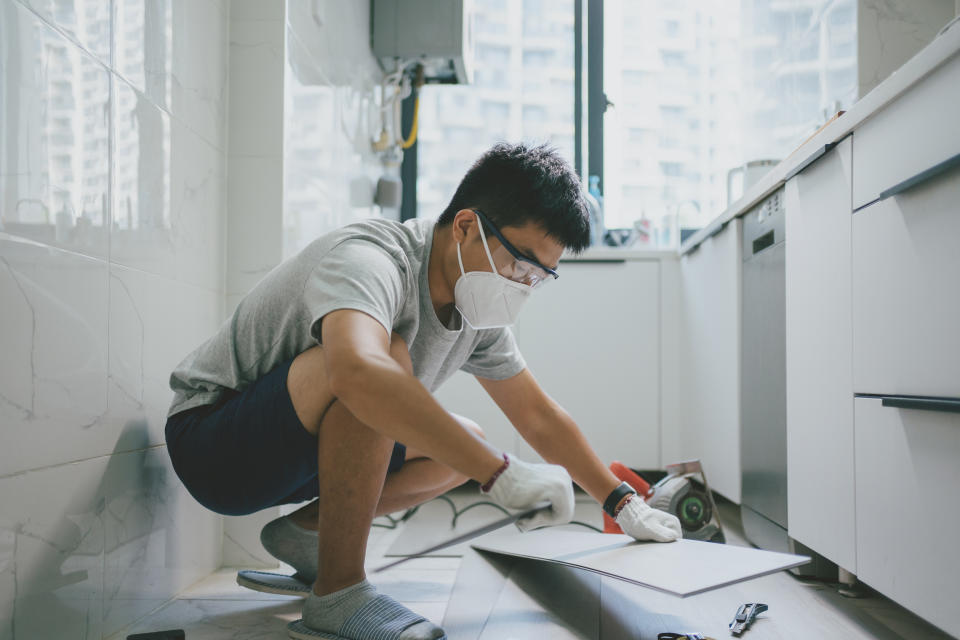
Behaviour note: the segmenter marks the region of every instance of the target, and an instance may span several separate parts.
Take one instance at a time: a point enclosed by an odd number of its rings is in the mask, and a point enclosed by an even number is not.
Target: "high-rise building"
[[[421,92],[417,199],[419,216],[436,218],[448,204],[465,172],[484,151],[499,141],[551,142],[572,165],[574,160],[574,2],[569,0],[477,0],[472,4],[475,51],[475,76],[473,84],[466,86],[426,86]]]
[[[615,105],[606,113],[604,125],[604,188],[607,227],[630,226],[638,219],[646,218],[662,240],[677,219],[684,226],[695,227],[703,225],[727,207],[728,171],[750,160],[783,158],[841,108],[849,106],[856,98],[856,25],[854,0],[727,0],[723,2],[605,0],[604,91]]]

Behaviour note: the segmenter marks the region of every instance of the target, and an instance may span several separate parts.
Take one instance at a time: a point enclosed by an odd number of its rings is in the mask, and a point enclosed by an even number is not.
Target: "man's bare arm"
[[[600,460],[574,421],[564,409],[544,392],[527,368],[517,375],[504,380],[477,379],[521,435],[547,462],[564,466],[577,484],[601,504],[620,481]]]
[[[390,335],[382,325],[367,314],[354,310],[344,309],[329,313],[322,319],[322,339],[329,383],[334,395],[362,422],[386,437],[423,451],[430,457],[481,483],[486,482],[504,462],[499,451],[461,426],[433,397],[420,381],[403,369],[390,355]]]

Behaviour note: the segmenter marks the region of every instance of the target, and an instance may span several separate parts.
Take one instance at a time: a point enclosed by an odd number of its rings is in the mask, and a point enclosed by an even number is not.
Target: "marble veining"
[[[228,22],[223,6],[210,0],[167,0],[163,2],[148,2],[144,0],[114,0],[114,54],[116,71],[157,105],[164,109],[219,150],[225,150],[225,118],[228,62],[223,42],[227,36]]]
[[[103,64],[110,64],[110,36],[111,2],[99,0],[14,0],[27,6],[44,20],[55,27],[69,39],[77,43],[90,52]]]
[[[164,446],[163,429],[171,395],[167,379],[177,362],[218,327],[223,317],[226,210],[225,122],[228,7],[219,0],[128,1],[124,0],[0,0],[0,263],[0,588],[0,638],[101,638],[143,617],[219,565],[222,519],[194,502],[174,474]]]
[[[3,329],[0,333],[0,351],[3,355],[0,371],[0,420],[6,445],[0,448],[0,476],[63,461],[64,450],[51,445],[50,434],[59,432],[66,451],[83,457],[107,452],[111,449],[102,425],[106,407],[107,309],[106,264],[98,260],[48,247],[0,233],[0,298],[3,302]]]
[[[863,96],[885,79],[911,57],[930,42],[942,26],[952,19],[954,13],[948,2],[937,0],[858,0],[858,29],[859,37],[858,66],[859,96]]]
[[[5,507],[0,518],[0,537],[4,542],[4,560],[0,569],[0,629],[11,635],[0,634],[1,638],[72,638],[100,637],[102,610],[103,544],[102,500],[98,490],[97,476],[105,464],[104,458],[91,462],[53,467],[39,471],[27,472],[0,479],[0,503]]]
[[[112,262],[215,290],[222,287],[221,265],[225,250],[226,217],[217,213],[223,211],[225,183],[225,161],[223,154],[198,135],[155,105],[143,94],[120,80],[115,83],[115,96],[113,220],[110,253]]]

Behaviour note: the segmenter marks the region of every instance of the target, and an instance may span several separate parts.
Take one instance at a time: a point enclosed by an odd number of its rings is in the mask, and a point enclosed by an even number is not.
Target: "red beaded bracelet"
[[[503,453],[504,462],[486,483],[481,486],[481,491],[485,493],[489,492],[497,478],[509,467],[509,459],[506,453]]]

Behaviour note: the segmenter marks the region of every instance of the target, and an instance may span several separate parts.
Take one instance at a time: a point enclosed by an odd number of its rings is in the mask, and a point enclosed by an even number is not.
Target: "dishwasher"
[[[742,313],[741,358],[741,519],[746,538],[757,547],[774,551],[789,552],[790,544],[787,531],[786,374],[785,309],[785,219],[782,188],[772,194],[743,217]]]

